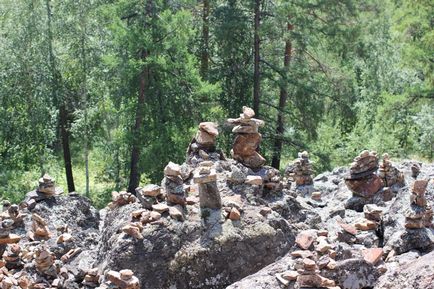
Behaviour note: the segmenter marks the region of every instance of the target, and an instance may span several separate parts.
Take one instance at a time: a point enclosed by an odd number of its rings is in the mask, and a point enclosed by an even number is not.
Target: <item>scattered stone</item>
[[[169,211],[169,206],[167,204],[163,203],[159,203],[159,204],[152,205],[152,209],[157,212],[161,214],[167,211]]]
[[[170,177],[176,177],[181,175],[181,168],[179,165],[172,162],[169,162],[164,169],[164,175]]]
[[[229,219],[235,221],[240,220],[240,212],[234,207],[233,207],[230,212],[228,216]]]
[[[313,200],[320,201],[321,199],[321,192],[317,192],[319,191],[315,192],[312,192],[311,197]]]
[[[143,228],[141,224],[137,222],[136,222],[125,225],[122,229],[122,231],[128,235],[136,239],[143,239],[141,232]]]
[[[169,209],[169,214],[172,219],[180,221],[184,221],[183,209],[182,206],[178,205],[174,206],[170,206]]]
[[[383,249],[381,248],[368,248],[363,251],[363,257],[365,261],[373,265],[376,265],[381,259],[383,255]]]
[[[362,219],[360,220],[354,224],[355,228],[362,231],[375,230],[377,227],[377,223],[373,221],[366,219]]]
[[[264,207],[260,209],[260,214],[264,216],[266,216],[272,212],[272,209],[268,207]]]
[[[297,278],[299,274],[297,271],[292,270],[288,270],[286,271],[282,273],[281,272],[281,277],[286,280],[291,281],[295,281]]]
[[[383,214],[383,210],[379,207],[373,204],[368,204],[364,206],[363,211],[366,219],[374,221],[380,221]]]
[[[295,241],[298,246],[303,249],[306,250],[310,247],[315,240],[317,236],[315,230],[304,230],[306,231],[301,231],[297,236]]]
[[[314,256],[312,252],[308,250],[298,250],[291,252],[291,256],[295,258],[312,258]]]
[[[247,179],[246,177],[245,183],[251,185],[262,186],[263,184],[263,179],[259,176],[247,176]]]
[[[157,185],[153,184],[149,184],[142,188],[141,189],[140,191],[144,196],[155,197],[159,196],[161,193],[161,187]],[[137,193],[137,190],[136,191]]]

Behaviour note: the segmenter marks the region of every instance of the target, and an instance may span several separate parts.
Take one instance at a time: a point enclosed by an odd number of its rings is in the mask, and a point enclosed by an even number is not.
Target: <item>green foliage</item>
[[[160,182],[164,166],[170,161],[182,163],[186,148],[201,121],[212,120],[220,124],[219,146],[229,153],[233,136],[224,124],[225,118],[237,116],[243,105],[251,105],[253,80],[254,1],[219,0],[210,2],[209,30],[209,66],[207,76],[202,78],[199,73],[203,48],[202,1],[184,0],[134,0],[48,1],[51,8],[51,41],[45,0],[27,1],[2,0],[0,6],[0,198],[20,200],[25,192],[31,190],[42,173],[47,172],[54,176],[60,186],[66,188],[59,123],[59,100],[65,101],[68,109],[68,126],[74,174],[77,191],[85,193],[85,158],[89,159],[90,197],[100,208],[110,200],[110,190],[122,190],[128,186],[132,145],[138,143],[140,148],[139,169],[142,184]],[[433,6],[430,1],[318,0],[262,0],[261,4],[260,51],[261,118],[266,121],[260,152],[270,160],[273,154],[278,112],[282,111],[285,118],[281,164],[282,168],[302,150],[308,150],[313,159],[316,173],[346,164],[363,149],[373,149],[380,153],[387,152],[394,158],[412,157],[433,159],[434,133]],[[144,71],[149,71],[143,108],[137,104]],[[292,45],[289,67],[284,67],[283,60],[286,40]],[[284,108],[279,108],[279,95],[282,88],[288,91],[288,100]],[[143,122],[138,130],[133,129],[138,111],[143,114]],[[56,71],[51,67],[50,44],[51,42]],[[53,93],[53,78],[58,82],[58,89]]]

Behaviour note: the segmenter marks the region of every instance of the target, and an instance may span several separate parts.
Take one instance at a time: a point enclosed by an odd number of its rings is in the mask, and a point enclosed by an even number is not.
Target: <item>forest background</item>
[[[163,167],[170,161],[183,163],[187,146],[201,121],[217,121],[220,125],[219,145],[228,156],[233,136],[224,123],[226,118],[238,116],[243,105],[251,106],[266,123],[261,150],[269,164],[282,170],[301,151],[308,150],[317,173],[347,164],[364,148],[388,153],[396,160],[406,158],[433,161],[434,147],[434,2],[429,0],[106,0],[0,0],[0,199],[20,200],[26,192],[34,188],[43,172],[49,173],[65,191],[76,191],[90,197],[100,208],[109,201],[111,190],[133,189],[140,184],[161,182]]]

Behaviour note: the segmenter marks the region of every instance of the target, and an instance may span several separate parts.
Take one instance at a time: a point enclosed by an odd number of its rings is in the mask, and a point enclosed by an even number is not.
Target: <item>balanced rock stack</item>
[[[299,288],[315,288],[328,287],[335,286],[335,282],[333,280],[320,276],[318,268],[316,262],[308,258],[304,258],[302,262],[303,268],[298,270],[297,284],[299,285]]]
[[[41,216],[33,212],[32,217],[32,225],[31,230],[29,233],[29,237],[31,240],[35,240],[48,239],[52,236],[48,228],[47,223]]]
[[[405,227],[408,229],[418,229],[423,228],[427,225],[431,225],[431,221],[426,220],[432,218],[432,212],[429,207],[427,208],[427,201],[425,197],[425,192],[428,184],[428,180],[416,180],[413,184],[410,199],[410,206],[406,212]]]
[[[99,286],[99,279],[98,268],[94,268],[89,270],[88,270],[86,274],[82,283],[83,285],[94,288]]]
[[[19,245],[17,244],[9,244],[3,254],[3,260],[5,261],[5,265],[8,270],[17,269],[18,269],[22,268],[24,264],[23,263],[20,257],[21,249]]]
[[[40,193],[42,193],[48,196],[51,196],[56,194],[56,191],[54,179],[49,175],[48,174],[44,174],[39,180],[39,185],[37,191]]]
[[[384,154],[383,155],[383,160],[379,168],[379,177],[383,179],[385,186],[390,187],[394,186],[395,184],[401,186],[405,185],[404,181],[404,177],[403,173],[399,171],[396,167],[393,166],[387,153],[386,153]]]
[[[360,155],[355,158],[353,163],[351,164],[349,177],[345,178],[345,182],[348,188],[352,191],[353,195],[354,195],[368,199],[374,196],[379,190],[383,188],[383,182],[379,176],[375,174],[378,168],[378,158],[376,152],[370,152],[366,150],[359,154]]]
[[[216,152],[216,140],[219,133],[217,128],[217,124],[212,122],[203,122],[199,124],[198,130],[195,136],[188,147],[187,154],[188,158],[188,162],[191,163],[196,164],[201,161],[210,159],[210,153]]]
[[[44,244],[41,244],[35,251],[35,257],[34,261],[35,261],[36,270],[40,273],[44,275],[55,276],[57,276],[57,272],[55,267],[54,264],[55,259],[51,252],[46,248]]]
[[[4,219],[0,218],[0,245],[15,243],[18,243],[20,240],[20,236],[13,234],[11,234],[11,230],[13,229],[14,221],[11,219]]]
[[[296,186],[309,185],[313,184],[312,173],[312,166],[309,160],[309,155],[307,151],[304,151],[298,154],[298,158],[291,164],[286,168],[286,174],[291,181],[295,182]]]
[[[112,194],[112,202],[108,204],[109,208],[121,207],[122,206],[132,203],[136,202],[136,197],[130,193],[125,191],[117,192],[118,191],[113,191]]]
[[[264,165],[266,160],[258,153],[259,144],[261,143],[262,137],[257,128],[264,126],[264,121],[254,118],[255,112],[251,108],[244,106],[243,111],[239,118],[233,119],[228,119],[227,122],[231,125],[235,125],[232,131],[236,135],[231,153],[232,157],[244,165],[253,169],[261,168]]]
[[[119,272],[115,271],[108,271],[105,276],[108,281],[112,283],[110,284],[110,288],[129,289],[139,289],[140,287],[138,278],[134,276],[134,272],[128,269],[124,269]]]
[[[194,183],[198,184],[199,190],[199,202],[201,208],[218,209],[222,207],[220,194],[218,190],[217,183],[217,175],[213,167],[213,163],[210,161],[206,161],[201,163],[196,172],[193,179]]]
[[[166,194],[167,201],[173,204],[185,205],[186,201],[185,190],[183,184],[183,179],[181,176],[181,166],[170,161],[166,167],[165,166],[164,173],[164,178],[162,182],[162,186]]]

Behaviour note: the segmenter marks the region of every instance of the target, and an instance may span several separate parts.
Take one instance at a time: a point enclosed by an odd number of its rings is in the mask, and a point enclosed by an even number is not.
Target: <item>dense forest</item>
[[[309,150],[317,173],[347,163],[364,148],[388,153],[395,159],[414,158],[432,161],[434,153],[434,3],[429,0],[110,0],[0,0],[0,198],[18,199],[36,185],[36,180],[45,172],[51,174],[64,189],[88,195],[99,206],[105,205],[112,190],[133,189],[140,184],[161,182],[163,167],[170,161],[182,163],[187,146],[201,121],[217,121],[220,125],[219,146],[228,154],[233,136],[224,124],[227,117],[237,117],[242,106],[249,105],[265,123],[261,151],[269,165],[282,169],[302,150]]]

